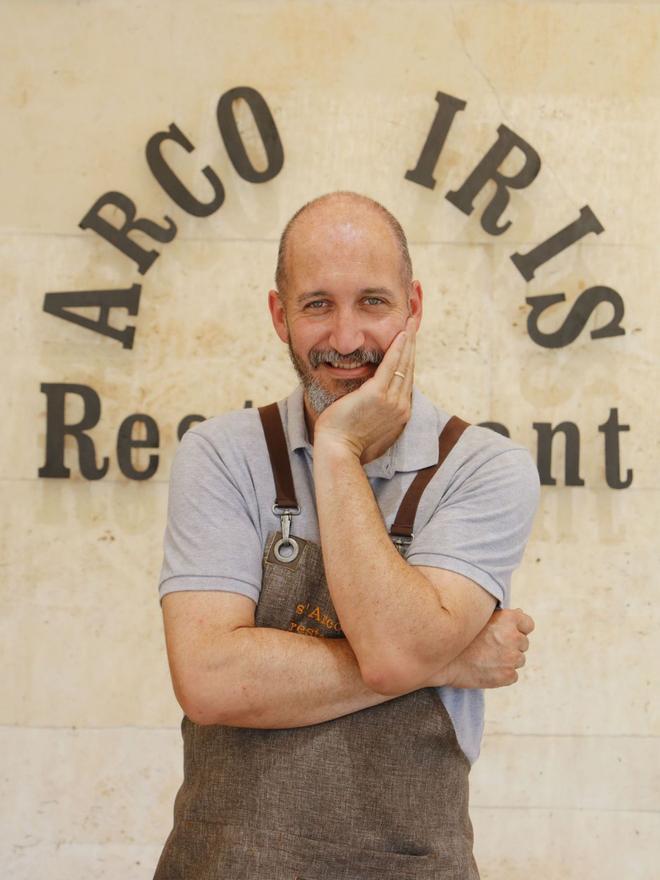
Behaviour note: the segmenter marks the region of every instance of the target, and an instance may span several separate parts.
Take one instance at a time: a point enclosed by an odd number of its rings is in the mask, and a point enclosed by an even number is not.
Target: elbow
[[[382,659],[361,670],[364,683],[368,688],[376,693],[391,697],[402,695],[426,686],[432,673],[415,659],[411,658],[400,659],[395,662],[388,662]]]
[[[433,679],[438,677],[438,673],[462,650],[459,645],[459,628],[448,609],[440,604],[441,614],[420,632],[408,633],[396,643],[390,642],[383,649],[383,642],[360,666],[363,680],[368,688],[382,695],[392,697],[435,685]]]
[[[360,666],[362,677],[365,685],[375,692],[390,697],[404,694],[426,687],[436,686],[434,680],[438,678],[438,673],[447,666],[459,652],[449,641],[445,640],[441,651],[429,652],[398,652],[388,657],[382,654],[371,661]]]
[[[224,724],[226,715],[222,705],[218,699],[217,693],[213,695],[205,688],[198,677],[195,683],[191,682],[187,683],[181,682],[177,683],[174,689],[176,698],[183,712],[190,721],[197,725],[204,726]]]
[[[189,693],[177,695],[178,702],[182,709],[185,716],[195,724],[202,726],[213,724],[221,724],[223,723],[217,706],[210,706],[207,701],[203,699],[201,694]]]
[[[190,721],[201,726],[219,725],[244,726],[243,719],[250,711],[250,689],[241,670],[237,669],[232,657],[227,655],[217,655],[211,658],[203,655],[195,657],[193,661],[181,664],[172,675],[175,695],[183,711]]]
[[[184,703],[180,701],[181,708],[188,719],[196,725],[203,726],[207,726],[216,725],[224,723],[222,718],[215,707],[206,706],[200,701],[191,700]]]
[[[409,688],[388,675],[382,675],[368,676],[364,675],[363,679],[367,687],[373,692],[384,696],[393,697],[405,694],[415,688]]]
[[[249,723],[254,714],[254,707],[249,697],[249,689],[246,683],[233,680],[227,674],[221,681],[215,673],[205,676],[198,671],[197,676],[189,681],[188,685],[180,689],[176,694],[179,704],[190,721],[200,726],[220,725],[245,727],[253,725]]]

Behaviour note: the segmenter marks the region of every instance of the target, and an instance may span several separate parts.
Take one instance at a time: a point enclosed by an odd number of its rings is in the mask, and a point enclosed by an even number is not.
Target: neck
[[[318,415],[309,405],[305,394],[303,400],[303,410],[309,441],[313,446],[314,438],[314,428]]]

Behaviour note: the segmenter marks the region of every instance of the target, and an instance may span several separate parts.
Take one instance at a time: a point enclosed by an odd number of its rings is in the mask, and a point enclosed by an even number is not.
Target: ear
[[[288,330],[286,320],[286,310],[279,292],[273,289],[269,291],[268,298],[268,304],[274,328],[278,336],[283,342],[288,343],[289,339]]]
[[[421,322],[423,311],[423,291],[420,282],[414,279],[411,286],[411,290],[409,300],[409,305],[410,315],[416,319],[416,331],[418,330]]]

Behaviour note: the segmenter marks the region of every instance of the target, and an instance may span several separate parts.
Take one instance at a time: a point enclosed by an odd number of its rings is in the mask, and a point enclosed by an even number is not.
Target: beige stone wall
[[[427,309],[419,342],[418,384],[440,404],[470,420],[502,421],[516,439],[536,450],[534,423],[571,421],[580,428],[582,486],[565,486],[561,441],[524,564],[516,575],[514,597],[538,622],[527,666],[518,686],[489,694],[483,753],[471,776],[477,859],[484,879],[647,880],[657,875],[660,803],[657,621],[657,343],[660,2],[375,2],[289,2],[5,0],[0,9],[2,164],[0,250],[4,430],[1,436],[3,697],[0,708],[3,875],[15,879],[150,878],[170,824],[172,801],[180,780],[179,710],[170,689],[156,589],[169,473],[179,419],[282,398],[294,383],[285,351],[272,333],[265,305],[281,225],[301,203],[335,187],[366,192],[394,210],[409,234],[416,273],[425,286]],[[512,194],[505,216],[513,225],[499,237],[484,232],[479,220],[494,188],[481,192],[469,217],[443,197],[459,187],[495,140],[503,124],[536,149],[543,165],[533,184]],[[228,159],[215,119],[220,95],[245,84],[259,91],[271,109],[284,146],[284,167],[271,181],[257,184],[241,179]],[[46,400],[39,384],[87,384],[101,398],[101,420],[91,431],[98,458],[110,458],[107,476],[94,482],[81,477],[74,441],[65,441],[70,479],[38,478],[45,460]],[[133,199],[141,217],[174,219],[179,233],[169,245],[135,237],[161,255],[143,276],[124,254],[78,223],[99,196],[114,189]],[[625,301],[624,335],[592,340],[589,331],[608,323],[612,309],[600,304],[575,342],[555,350],[535,344],[527,333],[528,297],[565,291],[566,299],[541,317],[541,330],[554,331],[585,288],[612,287]],[[42,311],[45,292],[121,288],[142,284],[139,315],[113,314],[112,323],[136,327],[133,349]],[[198,169],[210,164],[225,184],[225,204],[209,218],[188,217],[154,180],[143,157],[146,141],[174,121],[196,147],[190,155],[173,145],[167,155],[200,200],[211,194]],[[147,481],[128,480],[118,468],[115,448],[120,422],[133,412],[152,415],[160,429],[159,470]],[[510,261],[575,219],[588,203],[604,227],[550,261],[527,284]],[[467,102],[456,116],[436,167],[433,191],[403,177],[415,166],[438,106],[438,90]],[[603,425],[613,407],[629,430],[619,434],[621,475],[634,470],[630,488],[614,490],[606,482]],[[239,125],[254,162],[263,161],[254,126],[239,105]],[[82,416],[81,400],[71,397],[66,412],[69,422]],[[144,469],[150,450],[139,450],[133,462]],[[522,161],[515,153],[503,167],[512,174]]]

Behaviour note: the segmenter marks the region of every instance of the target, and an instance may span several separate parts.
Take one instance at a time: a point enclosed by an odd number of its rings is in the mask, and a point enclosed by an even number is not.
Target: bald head
[[[386,243],[388,238],[398,251],[402,286],[407,290],[412,282],[412,267],[405,233],[397,220],[384,206],[372,199],[354,192],[338,191],[323,195],[307,203],[294,214],[287,224],[280,239],[275,280],[276,286],[281,296],[285,296],[291,279],[291,261],[295,256],[297,241],[315,231],[321,232],[351,226],[357,227],[361,224],[381,226],[383,237]]]

